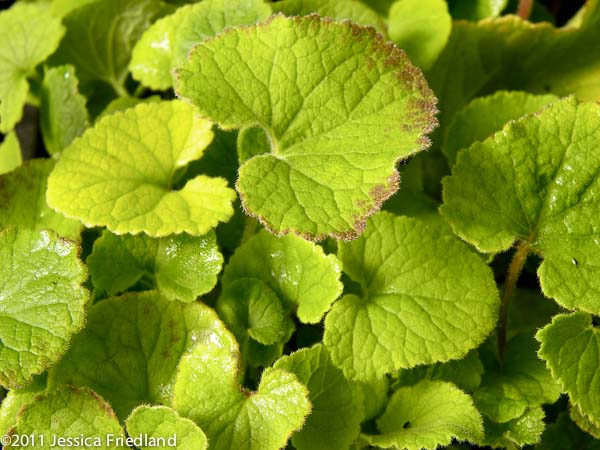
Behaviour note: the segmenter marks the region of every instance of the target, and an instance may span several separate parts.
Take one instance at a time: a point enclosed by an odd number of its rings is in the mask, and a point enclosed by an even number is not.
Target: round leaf
[[[73,341],[71,347],[59,364],[52,369],[49,375],[49,387],[65,383],[91,387],[110,401],[120,419],[124,420],[135,407],[144,403],[154,403],[169,404],[172,396],[172,389],[177,366],[182,356],[197,342],[209,341],[228,349],[236,344],[212,309],[201,303],[186,304],[167,300],[154,291],[103,300],[90,309],[86,327]]]
[[[453,171],[453,175],[444,180],[444,204],[440,210],[457,234],[484,252],[495,252],[507,250],[518,240],[545,259],[538,270],[543,292],[567,308],[577,308],[593,313],[600,313],[600,304],[597,300],[600,287],[600,218],[598,214],[600,185],[600,132],[596,125],[600,111],[600,105],[593,103],[578,104],[572,97],[553,104],[537,115],[529,116],[508,125],[499,133],[463,151]]]
[[[435,100],[420,72],[414,68],[400,50],[388,43],[371,28],[363,28],[348,22],[338,23],[315,15],[289,18],[279,15],[256,27],[234,28],[196,46],[178,73],[177,93],[197,105],[201,112],[226,128],[240,128],[257,125],[268,131],[271,143],[271,153],[251,158],[240,167],[237,188],[247,213],[256,217],[277,234],[293,232],[311,239],[321,239],[328,235],[349,239],[361,233],[365,221],[398,187],[398,175],[394,164],[428,145],[425,135],[435,124]]]
[[[378,378],[397,369],[461,358],[482,342],[495,326],[499,302],[497,289],[491,272],[482,259],[464,244],[441,228],[429,228],[425,223],[413,218],[396,217],[388,213],[380,213],[371,219],[363,236],[352,243],[340,243],[339,256],[349,277],[360,285],[363,295],[349,294],[334,304],[325,321],[324,343],[331,353],[332,360],[349,377],[361,380]]]
[[[51,207],[69,217],[78,218],[88,226],[105,226],[116,234],[144,232],[149,235],[158,237],[184,232],[194,235],[203,235],[222,221],[226,221],[233,213],[232,202],[235,196],[224,179],[200,175],[188,181],[181,190],[173,188],[178,172],[191,161],[200,158],[212,138],[211,123],[198,117],[193,107],[179,101],[140,104],[133,108],[104,117],[94,127],[89,129],[64,152],[48,180],[47,200]]]
[[[78,247],[71,242],[61,238],[51,231],[36,231],[11,228],[0,232],[0,260],[2,264],[0,271],[0,385],[16,387],[29,383],[34,375],[39,374],[58,361],[67,349],[71,338],[84,324],[84,311],[90,294],[81,286],[88,275],[78,257]]]

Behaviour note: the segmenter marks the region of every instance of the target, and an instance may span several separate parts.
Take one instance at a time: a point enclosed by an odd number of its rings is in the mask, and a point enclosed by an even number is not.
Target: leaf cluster
[[[56,435],[79,448],[174,448],[182,450],[324,450],[473,448],[600,449],[600,214],[600,57],[600,0],[590,0],[563,26],[538,1],[370,0],[19,0],[0,11],[0,383],[4,395],[0,407],[0,434],[36,436],[35,448],[51,448]],[[16,440],[2,448],[20,448],[28,443]]]

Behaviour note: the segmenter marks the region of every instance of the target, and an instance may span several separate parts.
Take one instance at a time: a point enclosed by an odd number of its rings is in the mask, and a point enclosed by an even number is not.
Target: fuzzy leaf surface
[[[36,67],[55,51],[65,31],[59,20],[48,14],[43,7],[36,5],[19,3],[0,13],[0,133],[6,133],[13,129],[16,123],[20,120],[29,90],[27,77],[33,74]]]
[[[164,90],[173,86],[172,71],[184,62],[190,50],[205,39],[216,35],[227,28],[240,25],[251,25],[266,19],[271,13],[271,7],[261,0],[206,0],[199,3],[183,6],[174,13],[159,20],[146,30],[133,49],[130,67],[133,77],[154,90]]]
[[[186,63],[177,72],[177,93],[197,105],[202,113],[225,128],[264,127],[271,139],[271,152],[251,158],[241,166],[236,186],[246,211],[278,234],[293,232],[311,239],[322,239],[328,235],[348,239],[360,235],[365,219],[398,189],[398,175],[394,163],[428,146],[425,134],[435,126],[435,100],[424,79],[400,50],[384,41],[373,29],[311,16],[288,18],[279,15],[255,27],[231,29],[195,47]]]
[[[596,213],[599,206],[600,180],[600,130],[597,119],[600,112],[600,106],[594,103],[577,103],[574,98],[567,98],[551,105],[538,115],[529,116],[508,125],[499,133],[462,151],[452,175],[444,180],[444,202],[441,212],[457,234],[484,252],[497,252],[507,250],[517,240],[544,258],[538,271],[543,293],[568,309],[578,308],[591,313],[600,313],[600,305],[597,295],[600,290],[600,217]]]
[[[600,426],[600,369],[598,362],[600,351],[600,332],[598,328],[593,326],[591,316],[582,312],[577,312],[570,314],[562,314],[555,317],[551,323],[537,333],[536,337],[541,343],[539,355],[546,363],[552,374],[553,378],[559,382],[563,391],[568,393],[572,402],[579,408],[580,412],[588,416],[594,422]]]
[[[311,408],[306,387],[298,381],[294,375],[281,369],[267,368],[263,373],[257,392],[242,391],[236,380],[238,364],[236,354],[229,349],[209,343],[201,343],[182,359],[175,384],[173,404],[178,413],[191,419],[203,429],[208,438],[211,450],[228,450],[232,448],[243,450],[277,450],[285,446],[292,432],[302,427]]]
[[[93,250],[87,261],[94,287],[112,296],[126,291],[140,281],[147,288],[160,290],[167,299],[193,302],[199,296],[209,292],[217,282],[217,275],[221,270],[223,258],[218,248],[214,231],[200,237],[191,236],[186,234],[174,235],[161,238],[152,238],[145,235],[133,236],[129,235],[117,236],[105,230],[101,238],[95,241]]]
[[[33,159],[26,162],[20,167],[10,173],[0,177],[0,225],[6,227],[10,226],[33,230],[51,229],[61,236],[78,242],[82,226],[80,222],[65,217],[49,208],[46,202],[47,179],[55,164],[52,159]]]
[[[158,439],[162,438],[166,440],[176,435],[177,444],[175,447],[167,445],[158,445],[140,446],[141,450],[145,450],[153,448],[160,450],[166,450],[173,448],[180,450],[206,450],[207,446],[207,440],[203,431],[195,424],[190,420],[179,416],[173,409],[163,406],[150,406],[144,405],[135,409],[127,419],[126,424],[128,435],[135,439],[138,436]]]
[[[260,231],[239,248],[232,257],[225,269],[222,282],[225,288],[236,280],[248,278],[259,280],[275,293],[287,311],[294,310],[301,321],[305,323],[318,323],[342,291],[342,285],[340,281],[341,269],[338,259],[333,255],[325,255],[322,248],[297,236],[289,235],[279,238],[265,231]]]
[[[50,68],[45,74],[42,86],[41,99],[41,129],[46,149],[52,155],[58,155],[77,137],[82,134],[89,124],[88,112],[86,106],[86,99],[78,92],[78,82],[73,65]]]
[[[125,449],[129,447],[114,445],[114,441],[110,443],[107,436],[124,437],[124,433],[110,405],[97,394],[89,389],[82,389],[70,387],[60,387],[52,392],[39,397],[19,414],[17,425],[9,434],[20,435],[36,435],[36,449],[53,449],[66,450],[74,446],[67,444],[53,445],[55,437],[68,438],[89,438],[90,445],[81,445],[76,448],[83,450],[91,450],[97,447],[104,450]],[[4,447],[11,449],[27,449],[33,446],[9,446]],[[44,438],[42,446],[40,438],[42,434]],[[102,445],[95,445],[96,439]]]
[[[174,189],[173,185],[179,170],[183,169],[189,162],[199,158],[212,139],[211,123],[199,117],[192,106],[176,100],[154,103],[142,103],[131,109],[104,117],[94,127],[89,129],[63,153],[48,181],[47,199],[50,206],[69,217],[76,217],[89,226],[105,226],[116,234],[143,232],[155,237],[184,232],[194,235],[203,235],[221,221],[226,221],[233,213],[232,203],[235,194],[224,179],[200,175],[190,180],[180,189]]]
[[[296,375],[299,381],[308,388],[312,409],[302,429],[292,436],[292,443],[297,450],[346,450],[358,436],[360,432],[360,424],[364,417],[363,399],[362,390],[354,388],[339,369],[332,364],[327,350],[321,343],[309,348],[302,349],[280,359],[275,363],[274,368],[286,370]]]
[[[452,384],[440,381],[429,381],[425,380],[414,386],[400,388],[392,396],[384,414],[377,421],[377,425],[382,435],[365,435],[370,444],[383,448],[401,448],[409,450],[433,449],[450,444],[452,439],[475,441],[483,436],[482,419],[475,407],[471,398]]]
[[[144,403],[169,404],[173,393],[173,385],[177,366],[181,357],[196,343],[208,341],[229,349],[236,343],[210,307],[198,302],[186,304],[165,299],[158,292],[137,293],[104,300],[94,305],[89,312],[85,329],[75,337],[69,350],[57,366],[52,369],[49,375],[49,387],[66,383],[90,387],[102,395],[110,402],[120,419],[124,420],[135,407]]]
[[[362,295],[347,295],[334,304],[325,321],[324,343],[331,353],[332,360],[348,377],[361,380],[378,378],[397,369],[461,358],[482,342],[495,326],[498,307],[498,294],[491,272],[484,262],[463,243],[440,228],[431,228],[417,219],[394,216],[388,213],[380,213],[371,219],[362,237],[350,243],[340,243],[338,253],[346,274],[361,286]]]
[[[83,326],[85,309],[89,295],[88,291],[81,287],[87,276],[85,269],[78,258],[78,248],[75,244],[60,237],[53,232],[45,230],[39,231],[10,228],[0,232],[0,259],[2,266],[0,273],[0,384],[6,387],[20,387],[30,382],[33,376],[41,373],[57,362],[67,349],[72,336]]]

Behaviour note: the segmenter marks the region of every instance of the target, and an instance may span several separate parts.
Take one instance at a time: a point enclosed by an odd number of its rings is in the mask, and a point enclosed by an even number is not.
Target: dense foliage
[[[174,435],[180,450],[323,450],[473,448],[600,449],[600,104],[600,0],[590,0],[564,25],[536,1],[352,0],[176,0],[20,0],[0,11],[0,314],[0,430],[3,448],[168,448]]]

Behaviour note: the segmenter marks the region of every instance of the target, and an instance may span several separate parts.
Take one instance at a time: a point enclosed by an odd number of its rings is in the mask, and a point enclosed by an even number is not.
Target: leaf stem
[[[109,83],[114,90],[120,97],[125,98],[130,98],[131,96],[129,93],[122,84],[120,84],[114,80],[110,80]]]
[[[255,234],[258,227],[258,221],[252,217],[248,216],[244,216],[244,223],[243,232],[241,240],[240,245],[244,243],[251,237]]]
[[[506,336],[507,320],[510,301],[518,279],[521,273],[530,250],[529,242],[521,242],[517,247],[516,251],[509,266],[504,285],[501,303],[498,333],[498,353],[501,364],[504,359],[504,354],[506,342]]]
[[[524,20],[528,20],[532,11],[533,5],[533,0],[519,0],[518,8],[517,11],[517,15],[523,19]]]

